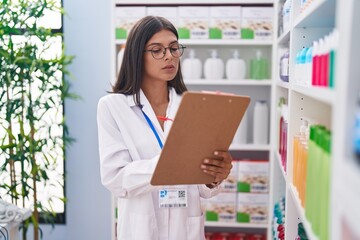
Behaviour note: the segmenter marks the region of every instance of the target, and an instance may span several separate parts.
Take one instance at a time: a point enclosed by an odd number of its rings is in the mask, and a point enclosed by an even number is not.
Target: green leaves
[[[58,6],[56,1],[48,0],[20,0],[16,1],[0,0],[0,180],[0,197],[10,199],[26,206],[33,204],[34,212],[33,217],[23,224],[24,233],[26,234],[29,222],[33,223],[34,227],[38,228],[38,212],[43,213],[42,217],[53,224],[56,216],[53,206],[55,201],[66,201],[62,195],[51,195],[50,191],[45,193],[47,198],[42,203],[37,191],[44,191],[48,188],[62,186],[64,182],[64,176],[61,164],[64,157],[65,146],[73,141],[69,134],[63,113],[63,101],[68,98],[79,99],[79,96],[71,92],[69,79],[70,73],[67,68],[72,62],[75,57],[64,54],[64,46],[58,45],[61,49],[57,55],[49,54],[50,50],[57,46],[55,42],[63,36],[39,25],[40,20],[48,10],[63,13],[63,9]]]

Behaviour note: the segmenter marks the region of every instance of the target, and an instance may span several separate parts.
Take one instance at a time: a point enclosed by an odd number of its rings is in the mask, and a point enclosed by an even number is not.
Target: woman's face
[[[172,56],[169,46],[176,50],[178,42],[176,37],[171,31],[167,30],[161,30],[152,36],[152,38],[146,43],[145,48],[146,52],[144,52],[144,69],[143,82],[152,81],[150,82],[159,81],[166,82],[172,80],[176,75],[178,71],[180,58]],[[166,49],[164,57],[163,55],[164,47]],[[161,59],[155,59],[154,55],[157,58]],[[173,55],[176,55],[175,51]]]

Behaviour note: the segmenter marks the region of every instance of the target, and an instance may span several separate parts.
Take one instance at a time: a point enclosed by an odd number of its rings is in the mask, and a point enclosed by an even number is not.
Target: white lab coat
[[[204,185],[158,186],[150,186],[150,180],[158,160],[161,149],[156,138],[139,107],[135,104],[133,96],[126,96],[122,94],[110,94],[101,98],[98,105],[98,112],[97,116],[98,126],[101,179],[104,186],[108,188],[118,200],[118,226],[117,231],[119,240],[200,240],[204,239],[204,219],[200,204],[200,197],[207,198],[215,195],[219,192],[219,188],[210,189]],[[159,208],[159,190],[168,187],[187,189],[188,195],[188,208]],[[171,126],[171,121],[165,121],[163,131],[150,104],[141,90],[140,99],[143,111],[148,115],[163,143]],[[172,87],[169,92],[170,100],[167,111],[167,117],[173,119],[179,106],[181,98]]]

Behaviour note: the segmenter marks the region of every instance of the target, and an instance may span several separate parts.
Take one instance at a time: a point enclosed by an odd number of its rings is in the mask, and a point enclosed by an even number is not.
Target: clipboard
[[[185,92],[182,99],[167,138],[165,142],[156,167],[151,180],[151,185],[171,185],[194,184],[208,184],[214,182],[214,177],[206,174],[202,171],[200,167],[204,158],[214,158],[213,151],[227,151],[243,116],[249,104],[250,100],[250,96],[229,95],[227,94],[197,92]]]

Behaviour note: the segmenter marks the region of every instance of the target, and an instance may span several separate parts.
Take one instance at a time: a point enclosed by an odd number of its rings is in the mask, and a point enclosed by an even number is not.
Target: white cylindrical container
[[[184,59],[182,62],[181,66],[182,74],[184,78],[185,82],[187,80],[199,79],[201,78],[202,70],[202,64],[199,58],[196,58],[195,50],[194,49],[190,49],[189,53],[189,57]]]
[[[248,121],[247,110],[244,114],[244,115],[236,132],[233,140],[233,144],[247,144],[247,138],[248,130],[247,132],[248,126]]]
[[[256,101],[254,108],[253,119],[253,143],[256,144],[268,144],[269,125],[268,108],[267,102],[263,100],[259,100],[261,101]]]

